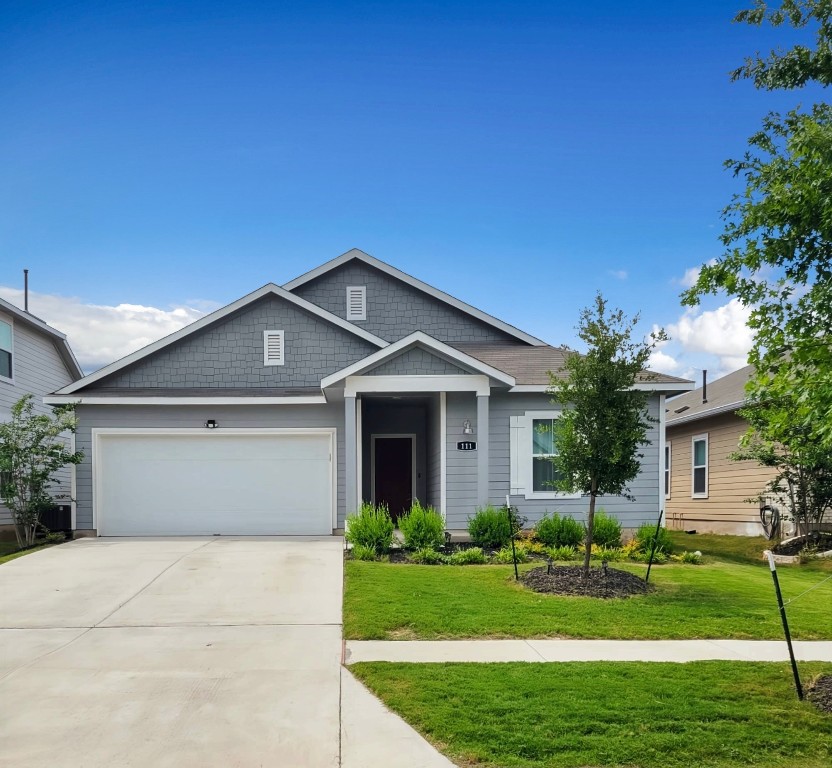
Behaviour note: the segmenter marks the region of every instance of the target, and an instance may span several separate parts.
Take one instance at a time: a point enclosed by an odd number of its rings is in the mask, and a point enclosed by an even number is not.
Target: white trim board
[[[48,395],[43,398],[44,404],[53,405],[73,404],[78,405],[205,405],[213,406],[220,405],[318,405],[327,403],[327,398],[323,395],[258,397],[254,396],[226,397],[163,397],[159,396],[135,397],[84,395]]]
[[[360,393],[370,393],[375,392],[388,393],[411,392],[474,392],[478,395],[490,395],[490,385],[488,377],[483,375],[460,375],[458,376],[349,376],[346,380],[344,392],[345,397],[353,397]]]
[[[273,295],[283,299],[381,348],[388,346],[388,342],[361,328],[295,295],[273,283],[269,283],[261,288],[159,340],[102,368],[95,372],[57,391],[56,394],[71,394],[127,366],[145,358],[162,349],[220,320],[268,295]]]
[[[511,387],[517,382],[513,377],[430,336],[421,331],[416,331],[368,356],[320,380],[322,389],[374,367],[387,360],[407,351],[412,347],[419,347],[470,368]],[[408,376],[408,378],[432,378],[424,376]]]
[[[691,381],[686,383],[668,382],[640,382],[634,385],[633,389],[638,391],[673,392],[679,393],[693,390],[696,383]],[[522,384],[511,387],[508,391],[511,393],[547,393],[552,385],[544,384]]]
[[[358,249],[351,250],[284,284],[286,290],[291,291],[337,268],[351,260],[356,259],[427,294],[432,297],[533,346],[546,346],[545,342],[522,331],[448,294],[381,261]]]

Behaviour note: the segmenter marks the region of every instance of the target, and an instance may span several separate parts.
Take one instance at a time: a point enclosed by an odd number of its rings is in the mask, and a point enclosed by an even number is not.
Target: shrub
[[[408,559],[413,563],[427,565],[437,565],[447,563],[447,557],[434,549],[427,547],[417,549],[409,555]]]
[[[679,555],[679,559],[681,563],[697,565],[702,564],[702,553],[699,551],[689,552],[691,551],[684,551]]]
[[[583,542],[586,532],[584,525],[570,516],[561,517],[556,513],[550,516],[546,515],[535,525],[535,536],[548,547],[559,547],[566,546],[576,547]]]
[[[393,538],[394,526],[387,507],[383,505],[376,507],[371,504],[364,503],[356,514],[348,515],[345,539],[354,546],[363,545],[372,549],[378,554],[389,551]]]
[[[593,543],[590,557],[594,560],[599,560],[603,562],[620,562],[629,558],[622,548],[599,546]]]
[[[514,559],[511,545],[510,544],[500,549],[494,556],[493,562],[499,564],[514,564]],[[528,562],[529,558],[528,552],[526,548],[517,544],[515,547],[516,555],[516,562],[521,563]]]
[[[50,531],[46,533],[45,538],[46,543],[56,544],[64,542],[66,538],[65,533],[61,531]]]
[[[398,526],[404,538],[404,544],[406,548],[416,550],[428,548],[435,550],[444,545],[445,541],[444,532],[444,522],[440,514],[429,506],[422,506],[418,500],[414,500],[410,510],[399,518]]]
[[[649,553],[653,545],[654,538],[656,541],[656,550],[671,554],[673,550],[673,543],[669,531],[663,527],[659,528],[658,538],[656,535],[656,526],[647,522],[638,528],[634,538],[638,551]]]
[[[534,533],[537,540],[549,547],[554,547],[559,546],[560,521],[560,517],[556,512],[551,515],[547,513],[534,525]]]
[[[452,565],[485,564],[487,561],[482,549],[479,547],[473,547],[471,548],[459,550],[448,557],[447,562]]]
[[[646,552],[635,552],[629,557],[634,561],[647,564],[650,560],[650,551]],[[656,550],[653,557],[653,564],[663,564],[668,562],[669,556],[664,552],[660,550]]]
[[[594,523],[593,542],[600,547],[609,548],[621,548],[621,525],[617,519],[605,513],[603,509],[599,509],[595,514]]]
[[[505,508],[499,509],[488,505],[477,509],[476,514],[468,520],[468,530],[472,540],[478,547],[493,549],[499,549],[510,542],[512,534],[511,525]]]
[[[352,558],[356,560],[365,561],[372,561],[376,560],[377,554],[375,550],[371,547],[363,544],[354,544],[351,550]]]
[[[546,553],[553,561],[570,561],[578,559],[578,554],[577,549],[573,546],[560,546],[547,549]]]
[[[586,530],[584,524],[571,517],[563,517],[560,522],[559,539],[558,546],[566,546],[577,547],[585,540]]]

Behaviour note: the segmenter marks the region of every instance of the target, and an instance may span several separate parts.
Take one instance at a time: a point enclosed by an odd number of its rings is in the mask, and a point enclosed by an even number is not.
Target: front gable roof
[[[287,291],[293,291],[297,288],[353,260],[358,260],[462,312],[527,344],[534,346],[542,346],[546,343],[444,292],[437,289],[358,249],[352,249],[283,285]]]
[[[292,304],[381,348],[388,346],[388,342],[361,328],[287,291],[274,283],[269,283],[261,288],[169,335],[106,366],[76,382],[59,390],[58,395],[72,394],[106,377],[156,353],[185,338],[205,329],[221,320],[267,296],[276,296]]]

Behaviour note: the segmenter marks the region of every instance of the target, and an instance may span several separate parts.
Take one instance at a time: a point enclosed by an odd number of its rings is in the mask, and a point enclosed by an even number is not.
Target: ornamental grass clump
[[[517,543],[513,552],[511,545],[506,546],[500,549],[493,557],[493,562],[497,564],[513,564],[515,561],[515,552],[516,554],[516,563],[525,563],[529,561],[529,554],[527,548]]]
[[[473,543],[482,548],[493,549],[499,549],[509,544],[513,533],[511,524],[506,510],[488,506],[478,508],[474,516],[468,520],[468,531]]]
[[[485,564],[487,559],[483,551],[479,546],[460,550],[454,553],[447,558],[448,565],[468,565]]]
[[[429,549],[437,550],[445,544],[444,522],[440,514],[433,508],[429,506],[422,506],[418,500],[414,500],[410,510],[398,518],[398,526],[403,536],[405,548],[412,550]]]
[[[360,545],[370,548],[377,554],[384,554],[390,549],[393,540],[394,526],[386,505],[377,506],[364,502],[357,513],[347,516],[345,539],[354,547]]]

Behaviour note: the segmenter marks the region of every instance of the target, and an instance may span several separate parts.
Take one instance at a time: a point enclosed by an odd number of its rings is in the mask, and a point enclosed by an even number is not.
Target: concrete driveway
[[[33,766],[160,766],[339,766],[342,544],[339,538],[225,538],[97,539],[79,540],[23,557],[0,567],[0,766]]]

